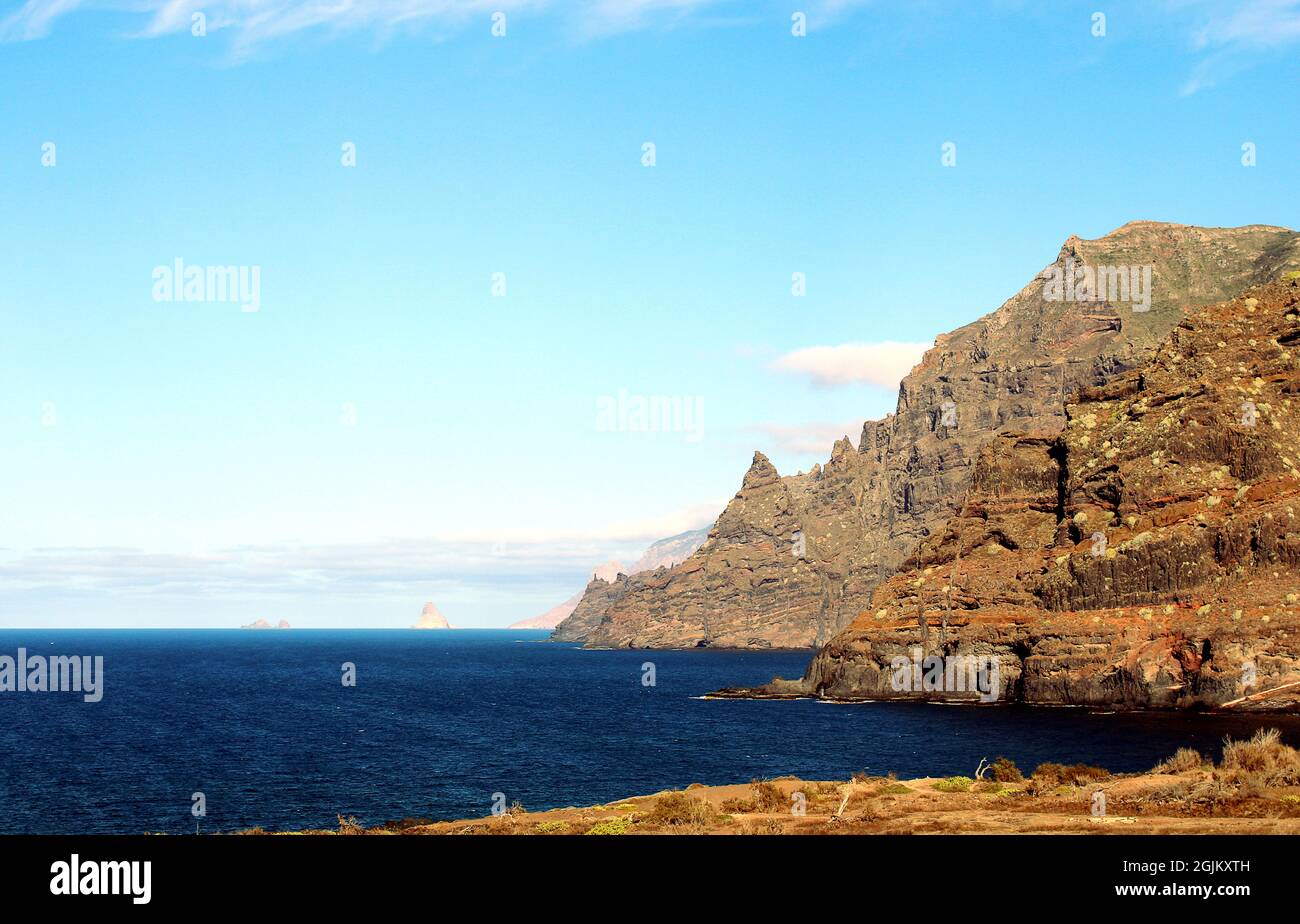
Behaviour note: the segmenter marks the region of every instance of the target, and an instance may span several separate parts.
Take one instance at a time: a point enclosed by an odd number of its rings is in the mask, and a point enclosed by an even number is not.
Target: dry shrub
[[[380,826],[378,830],[383,830],[393,832],[399,832],[411,829],[436,824],[432,819],[408,817],[401,819],[387,822]]]
[[[1201,769],[1204,763],[1204,759],[1200,753],[1194,749],[1184,747],[1178,749],[1172,757],[1152,768],[1154,773],[1178,774],[1185,773]]]
[[[785,810],[788,804],[787,797],[780,788],[770,781],[754,779],[751,783],[751,789],[754,803],[760,811],[769,812],[781,811]]]
[[[682,826],[703,825],[708,823],[713,817],[712,807],[705,800],[690,796],[681,792],[672,792],[659,797],[645,818],[645,822],[655,825]]]
[[[743,814],[754,813],[757,809],[756,805],[751,801],[741,799],[734,798],[725,800],[721,804],[722,811],[726,813]]]
[[[1081,786],[1097,780],[1108,779],[1111,775],[1107,769],[1081,764],[1067,765],[1055,763],[1043,763],[1036,768],[1032,775],[1036,784],[1045,787],[1053,787],[1065,784]]]
[[[1143,801],[1168,804],[1175,803],[1191,808],[1198,806],[1222,806],[1239,802],[1244,798],[1252,798],[1253,794],[1244,793],[1235,785],[1215,775],[1200,779],[1170,781],[1146,792],[1141,797]]]
[[[350,816],[346,819],[341,815],[337,816],[339,828],[338,833],[341,835],[356,835],[365,833],[364,827],[360,825],[354,817]]]
[[[1014,762],[1007,758],[1000,756],[993,761],[988,770],[988,774],[992,780],[1002,783],[1014,783],[1023,782],[1024,776]]]
[[[1300,781],[1300,752],[1281,741],[1279,729],[1259,729],[1250,739],[1242,741],[1225,738],[1220,766],[1236,783],[1269,786],[1297,785]]]

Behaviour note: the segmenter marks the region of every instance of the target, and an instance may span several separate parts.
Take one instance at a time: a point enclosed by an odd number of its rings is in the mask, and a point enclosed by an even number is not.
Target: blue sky
[[[260,617],[303,625],[405,626],[430,599],[458,626],[500,625],[541,612],[583,585],[588,568],[610,557],[632,558],[651,540],[710,522],[736,489],[756,447],[788,473],[825,459],[833,438],[893,409],[898,377],[934,337],[995,308],[1048,263],[1070,233],[1095,238],[1133,219],[1299,226],[1300,2],[1028,3],[622,0],[566,3],[424,0],[354,4],[31,1],[0,6],[0,319],[0,625],[235,625]],[[152,272],[174,262],[259,268],[261,305],[155,301]],[[682,398],[703,411],[692,432],[612,432],[597,421],[598,401],[617,394]],[[793,11],[807,13],[808,35],[790,35]],[[207,35],[192,35],[193,11],[205,12]],[[956,167],[941,165],[943,143],[956,144]],[[1257,166],[1242,167],[1244,142],[1256,145]],[[792,296],[792,273],[804,273],[807,295]],[[495,11],[505,12],[506,35],[490,34]],[[341,164],[344,143],[355,144],[356,166]]]

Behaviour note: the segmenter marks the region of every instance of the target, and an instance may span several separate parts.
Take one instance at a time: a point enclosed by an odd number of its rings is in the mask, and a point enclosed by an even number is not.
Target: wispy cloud
[[[869,384],[884,388],[895,388],[931,345],[927,343],[905,343],[890,341],[873,343],[853,343],[831,346],[814,346],[793,351],[776,359],[770,366],[775,371],[805,376],[818,386],[831,387],[852,384]]]
[[[1200,22],[1192,36],[1192,45],[1203,55],[1182,87],[1181,94],[1187,96],[1215,85],[1256,63],[1261,52],[1279,51],[1300,41],[1300,0],[1194,0],[1176,6],[1193,8],[1197,13]]]
[[[131,548],[41,548],[0,558],[0,597],[42,589],[94,591],[117,595],[193,594],[197,595],[321,593],[370,594],[437,583],[476,587],[543,586],[553,583],[558,575],[584,575],[592,564],[616,556],[637,557],[651,541],[710,523],[722,506],[718,504],[683,511],[651,521],[624,524],[596,534],[518,534],[413,540],[397,539],[333,545],[269,544],[190,554],[149,551]]]
[[[509,14],[526,11],[545,11],[561,17],[579,33],[608,34],[644,28],[683,19],[705,8],[725,4],[729,0],[584,0],[562,3],[551,0],[104,0],[92,3],[81,0],[29,0],[0,21],[0,40],[29,40],[47,36],[59,20],[79,10],[110,10],[139,21],[132,34],[138,37],[156,37],[191,30],[194,14],[202,13],[208,33],[229,32],[236,48],[246,48],[292,33],[321,28],[338,32],[368,29],[383,32],[407,25],[432,24],[453,29],[480,19],[485,30],[496,12]]]

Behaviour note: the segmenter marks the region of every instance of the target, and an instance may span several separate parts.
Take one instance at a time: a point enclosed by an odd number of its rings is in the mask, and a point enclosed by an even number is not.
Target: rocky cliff
[[[840,699],[885,698],[974,699],[976,694],[939,681],[918,689],[899,682],[898,659],[939,665],[975,661],[996,666],[998,700],[1118,708],[1225,706],[1241,709],[1295,708],[1300,701],[1300,289],[1296,272],[1224,304],[1207,308],[1180,323],[1143,368],[1081,391],[1061,433],[1005,433],[982,448],[960,511],[909,555],[900,570],[877,588],[870,607],[817,653],[801,682],[775,681],[758,695],[816,695]]]
[[[828,462],[806,474],[784,477],[758,452],[740,487],[698,551],[676,567],[589,588],[573,614],[582,618],[567,635],[594,647],[805,647],[826,642],[868,604],[872,592],[923,541],[957,512],[982,450],[1006,429],[1057,434],[1065,423],[1065,399],[1087,387],[1096,387],[1146,362],[1154,346],[1195,308],[1227,299],[1300,263],[1300,234],[1272,226],[1214,229],[1136,221],[1096,240],[1068,239],[1054,262],[996,311],[940,338],[900,385],[896,414],[865,424],[856,448],[846,437],[835,444]]]
[[[707,537],[708,529],[699,529],[684,532],[652,543],[628,570],[615,562],[616,567],[597,568],[587,588],[572,599],[573,604],[562,620],[547,627],[556,629],[552,637],[558,641],[582,641],[599,622],[608,602],[621,593],[630,576],[673,566],[686,559],[697,550]]]

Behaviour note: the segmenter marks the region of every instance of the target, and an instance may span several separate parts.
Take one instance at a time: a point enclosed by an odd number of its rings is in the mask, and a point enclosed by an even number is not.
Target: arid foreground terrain
[[[1001,757],[971,770],[980,777],[901,779],[856,775],[848,782],[802,780],[792,777],[727,786],[690,785],[686,790],[632,797],[603,805],[532,812],[517,804],[501,815],[447,822],[410,818],[369,829],[340,816],[338,830],[293,832],[301,834],[446,835],[469,834],[538,835],[717,834],[1105,833],[1144,834],[1300,834],[1300,752],[1279,741],[1277,732],[1266,729],[1247,741],[1228,742],[1217,766],[1186,748],[1145,774],[1113,774],[1099,767],[1043,764],[1027,775]],[[244,834],[266,833],[256,828]]]

